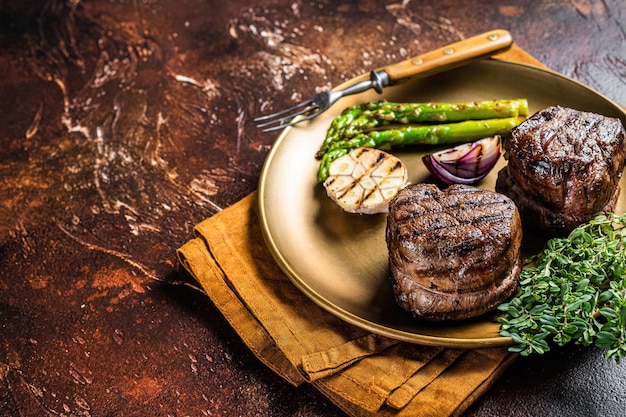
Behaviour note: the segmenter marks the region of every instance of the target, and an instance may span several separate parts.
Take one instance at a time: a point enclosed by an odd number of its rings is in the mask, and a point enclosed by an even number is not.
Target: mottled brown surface
[[[77,416],[211,416],[336,416],[340,411],[309,386],[295,389],[261,366],[176,261],[174,250],[191,237],[193,225],[255,190],[262,163],[275,135],[258,132],[250,121],[263,110],[276,109],[377,66],[496,27],[509,28],[517,43],[551,68],[587,84],[619,102],[626,103],[626,6],[619,0],[584,0],[495,2],[439,0],[397,2],[369,1],[284,1],[118,0],[114,1],[0,0],[0,281],[0,416],[72,415]],[[484,397],[467,411],[466,416],[621,415],[626,407],[626,368],[603,360],[601,351],[573,347],[517,362]]]

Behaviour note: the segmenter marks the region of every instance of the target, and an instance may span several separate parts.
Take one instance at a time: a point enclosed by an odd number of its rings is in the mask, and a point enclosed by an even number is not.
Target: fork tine
[[[295,117],[304,114],[309,113],[320,108],[314,102],[313,105],[304,108],[296,112],[280,118],[272,120],[265,121],[257,125],[258,129],[264,127],[274,124],[278,124],[279,128],[287,124],[285,122],[289,121]]]
[[[314,98],[303,101],[293,106],[283,110],[270,114],[254,118],[253,121],[258,122],[276,118],[281,116],[292,112],[300,108],[305,107],[309,105],[314,102]],[[298,113],[301,114],[303,113]]]
[[[294,125],[294,124],[303,122],[311,119],[317,116],[320,112],[320,108],[321,107],[317,106],[313,108],[312,107],[310,114],[309,114],[302,118],[289,124],[290,125]]]
[[[320,107],[314,107],[310,109],[311,113],[300,119],[289,122],[290,123],[281,124],[271,127],[263,129],[262,132],[268,132],[285,128],[311,119],[317,116],[320,112],[319,113]],[[256,125],[260,128],[266,126],[274,122],[267,122],[262,125]],[[294,117],[305,112],[301,112],[293,116]]]
[[[261,132],[265,132],[264,133],[282,129],[286,127],[288,127],[294,124],[295,124],[295,122],[293,123],[289,123],[282,125],[277,125],[275,126],[262,129]]]

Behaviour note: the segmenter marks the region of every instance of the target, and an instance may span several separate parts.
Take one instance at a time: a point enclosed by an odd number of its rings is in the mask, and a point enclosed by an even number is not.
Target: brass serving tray
[[[258,189],[261,228],[267,243],[278,264],[301,291],[319,306],[347,322],[377,334],[422,345],[467,348],[511,345],[511,339],[500,336],[496,312],[467,322],[437,324],[427,323],[413,318],[396,305],[388,277],[388,257],[384,236],[386,215],[358,215],[345,213],[326,196],[323,186],[316,181],[318,162],[314,157],[333,118],[348,106],[359,102],[383,99],[400,102],[457,101],[517,98],[528,98],[531,114],[553,104],[620,118],[626,125],[626,113],[617,104],[586,86],[557,73],[524,64],[490,59],[426,78],[412,80],[403,84],[385,89],[382,96],[373,91],[345,98],[316,119],[284,130],[275,143],[265,162]],[[436,148],[421,146],[395,152],[407,165],[410,183],[433,182],[420,159],[422,155]],[[545,242],[540,236],[525,232],[523,247],[524,256],[539,252]],[[506,163],[502,157],[498,165],[478,186],[493,191],[497,173]],[[622,191],[616,212],[622,213],[626,205],[626,193]],[[365,75],[345,84],[364,79]],[[626,189],[624,178],[621,182],[622,189]]]

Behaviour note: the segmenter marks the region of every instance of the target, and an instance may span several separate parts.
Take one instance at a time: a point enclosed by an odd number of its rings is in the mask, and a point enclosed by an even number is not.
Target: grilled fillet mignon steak
[[[509,164],[498,173],[496,190],[510,197],[517,205],[525,228],[531,227],[551,235],[565,235],[579,225],[606,211],[613,211],[620,191],[619,182],[624,166],[626,147],[624,127],[619,119],[606,117],[598,114],[556,106],[537,112],[512,131],[504,141],[505,157]]]
[[[433,184],[412,184],[401,190],[390,203],[386,232],[386,239],[389,255],[391,281],[397,303],[418,318],[431,321],[460,320],[478,316],[490,311],[513,295],[518,286],[518,280],[521,269],[520,248],[522,237],[520,217],[514,203],[507,197],[498,193],[464,185],[453,185],[443,191]]]

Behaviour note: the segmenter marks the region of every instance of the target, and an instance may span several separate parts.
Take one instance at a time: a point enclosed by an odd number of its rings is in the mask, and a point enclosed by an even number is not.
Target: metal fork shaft
[[[264,132],[276,130],[302,122],[313,118],[325,110],[341,98],[350,95],[356,94],[373,88],[380,94],[385,86],[389,85],[389,79],[386,73],[382,71],[372,71],[370,74],[370,79],[359,82],[344,89],[340,90],[324,92],[317,95],[313,98],[284,110],[271,114],[255,118],[254,122],[262,122],[257,124],[257,128],[262,128]],[[297,116],[304,115],[304,117],[294,120]]]

